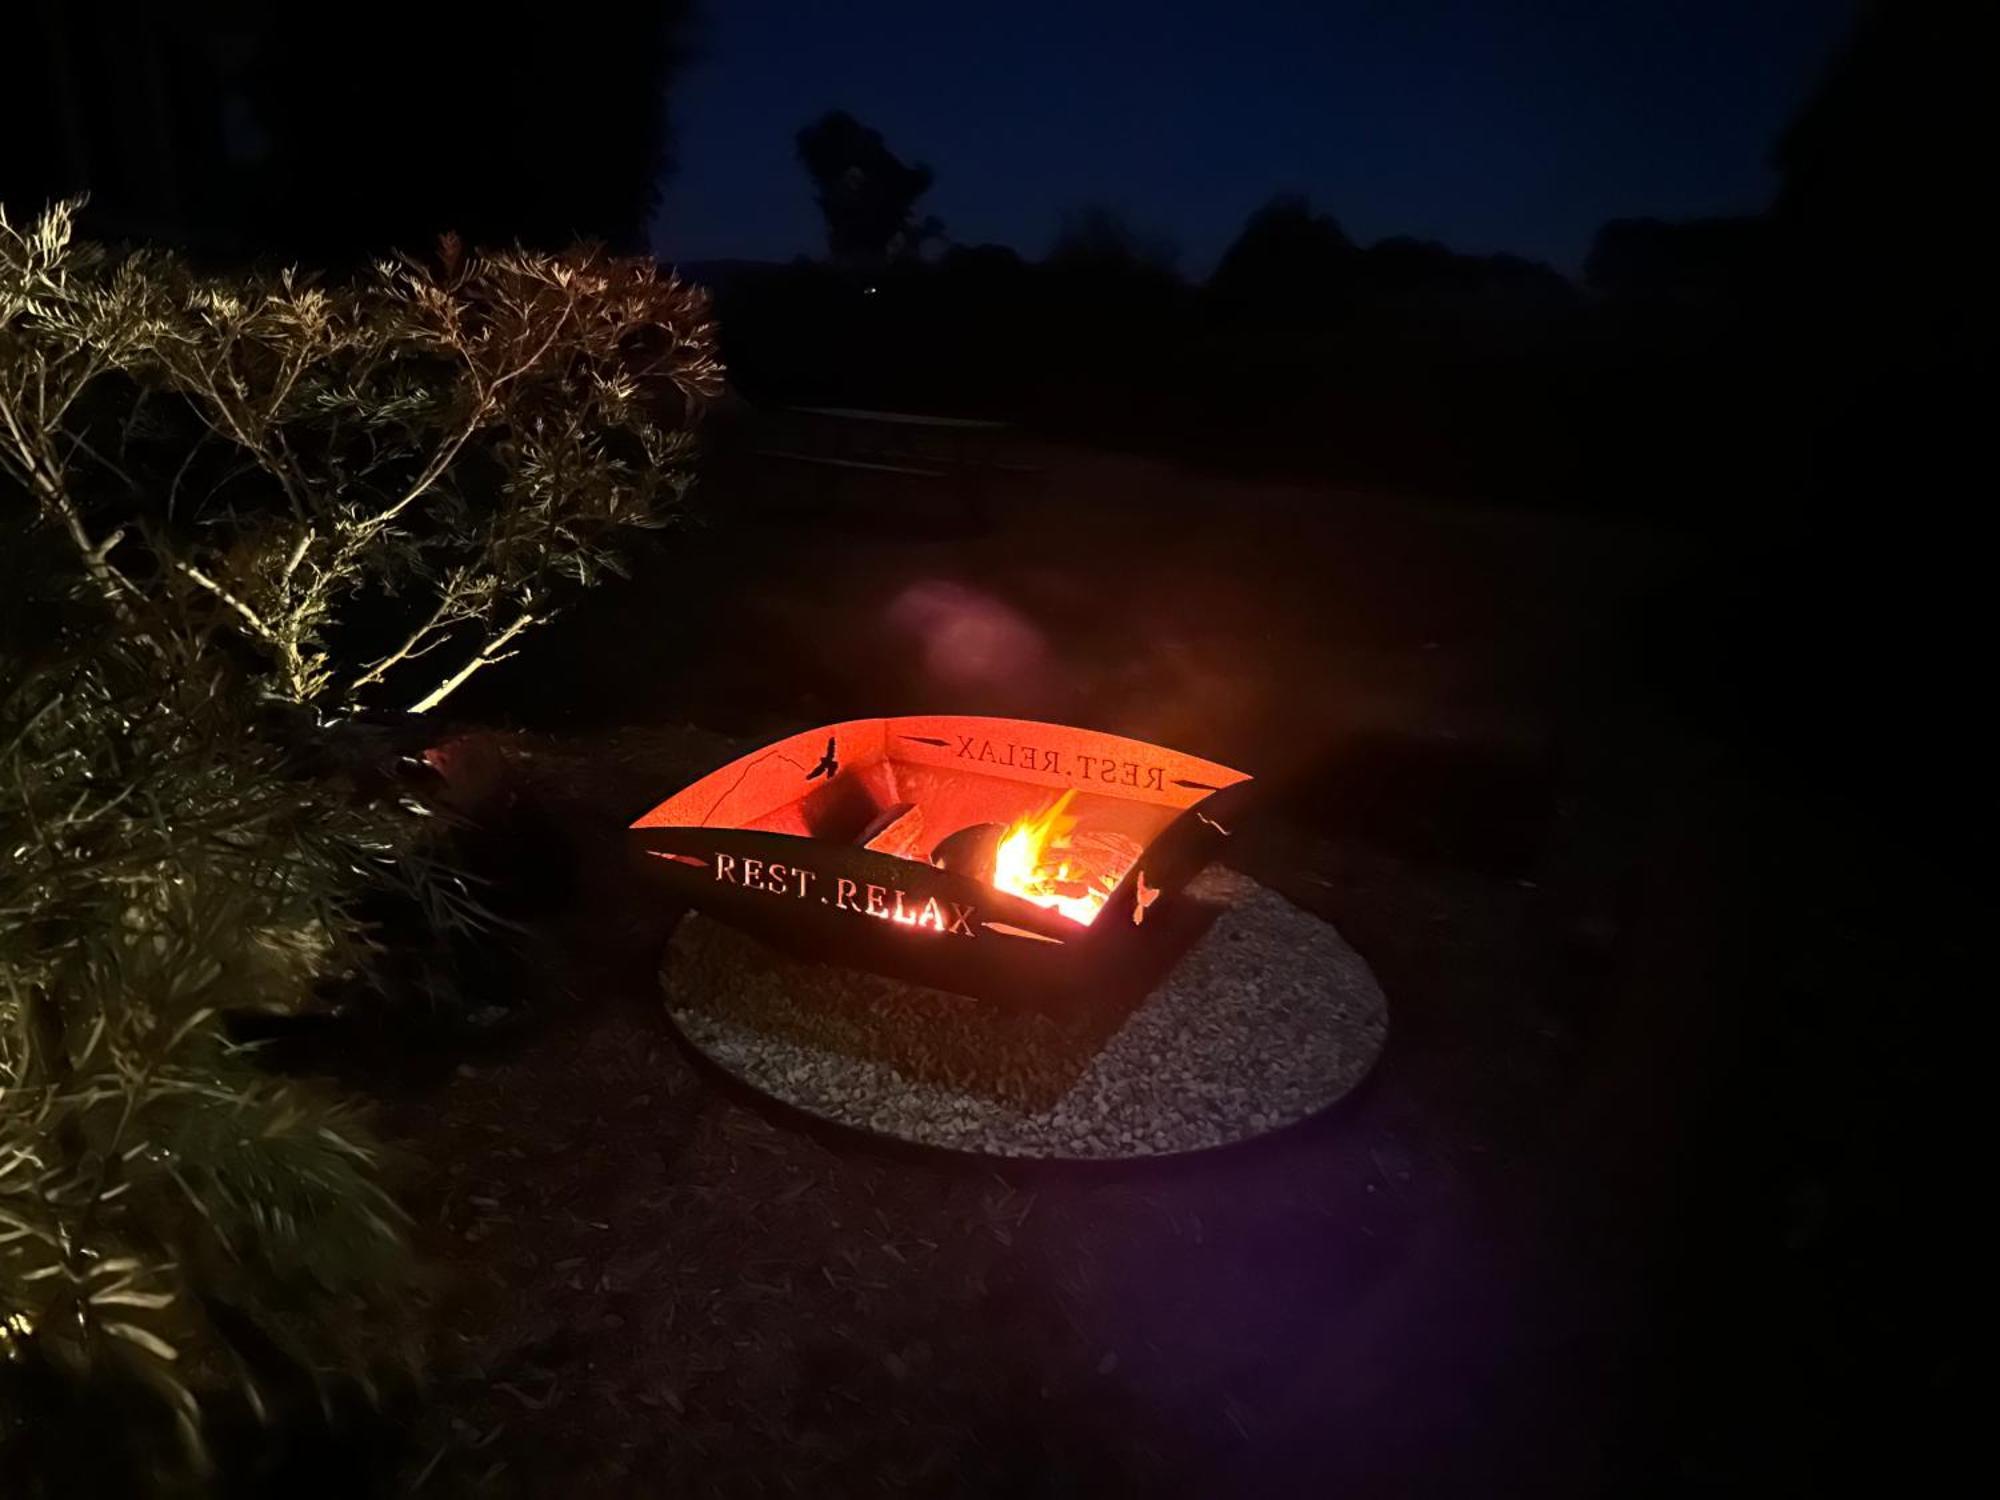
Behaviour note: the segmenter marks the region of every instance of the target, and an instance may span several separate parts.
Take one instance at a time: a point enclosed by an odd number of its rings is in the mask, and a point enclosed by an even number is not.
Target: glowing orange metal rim
[[[720,767],[646,812],[630,828],[640,867],[688,903],[782,944],[971,993],[1073,989],[1113,963],[1162,896],[1176,891],[1227,836],[1225,812],[1251,778],[1231,768],[1157,745],[1071,726],[984,717],[926,716],[851,721],[799,733]]]

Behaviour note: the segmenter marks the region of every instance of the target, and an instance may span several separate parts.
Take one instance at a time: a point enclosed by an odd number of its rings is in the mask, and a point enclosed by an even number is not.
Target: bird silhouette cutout
[[[1158,888],[1149,888],[1146,883],[1143,869],[1137,873],[1137,880],[1132,918],[1135,926],[1143,924],[1147,911],[1160,894]]]
[[[806,779],[811,780],[824,776],[830,781],[837,773],[839,768],[835,738],[829,737],[825,751],[819,761],[807,774]]]

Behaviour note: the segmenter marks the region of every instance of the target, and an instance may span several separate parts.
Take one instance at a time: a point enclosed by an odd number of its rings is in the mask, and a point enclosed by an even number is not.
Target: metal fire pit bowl
[[[1132,1003],[1158,983],[1200,928],[1181,891],[1226,839],[1251,778],[1232,768],[1141,741],[1073,727],[1002,718],[928,716],[856,720],[805,731],[743,756],[669,797],[630,825],[633,855],[646,877],[689,905],[799,957],[829,961],[997,1003],[1060,1013],[1082,1005]],[[1089,924],[991,884],[997,830],[1045,810],[1066,791],[1078,850],[1115,881]]]

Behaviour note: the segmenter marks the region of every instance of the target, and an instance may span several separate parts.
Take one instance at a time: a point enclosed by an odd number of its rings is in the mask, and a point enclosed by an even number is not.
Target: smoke
[[[910,584],[889,604],[886,618],[891,630],[912,640],[917,646],[926,676],[939,687],[962,691],[973,690],[1009,698],[1047,694],[1051,661],[1043,632],[1018,611],[993,596],[952,581],[930,579]]]

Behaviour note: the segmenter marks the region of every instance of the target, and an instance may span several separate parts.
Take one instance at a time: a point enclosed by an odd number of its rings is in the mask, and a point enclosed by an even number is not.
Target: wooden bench
[[[837,457],[783,449],[754,449],[757,457],[783,461],[790,461],[835,468],[927,479],[942,479],[948,477],[945,470]]]
[[[824,508],[832,508],[841,474],[905,479],[944,486],[970,522],[982,525],[986,516],[986,491],[993,475],[1026,472],[1024,466],[1000,462],[994,443],[1012,427],[1001,421],[835,407],[797,406],[777,414],[784,440],[753,450],[758,458],[817,469],[826,477],[819,496]]]

